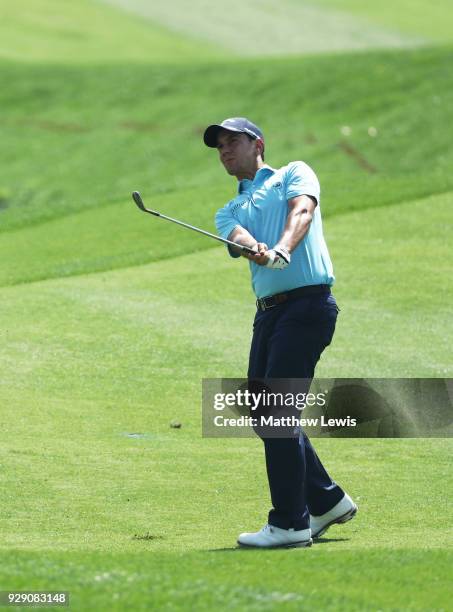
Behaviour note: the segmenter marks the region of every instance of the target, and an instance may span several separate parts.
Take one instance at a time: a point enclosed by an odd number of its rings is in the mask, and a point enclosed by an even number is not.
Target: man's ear
[[[256,141],[257,152],[262,158],[263,156],[264,148],[264,144],[262,140],[258,139]]]

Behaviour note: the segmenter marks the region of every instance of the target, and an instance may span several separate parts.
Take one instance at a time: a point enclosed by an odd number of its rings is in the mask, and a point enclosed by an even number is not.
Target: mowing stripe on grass
[[[4,233],[0,242],[0,286],[5,286],[134,266],[173,258],[196,251],[210,252],[219,248],[208,240],[193,233],[139,214],[131,200],[78,213],[30,227]],[[446,249],[450,209],[453,196],[452,192],[423,199],[369,209],[365,202],[362,209],[353,213],[330,209],[328,199],[322,206],[327,229],[333,233],[335,242],[331,248],[347,261],[351,240],[364,246],[364,258],[369,251],[369,246],[374,243],[379,250],[382,242],[387,245],[386,254],[397,245],[405,245],[404,266],[409,266],[413,248],[417,249],[416,242],[423,234],[423,250],[429,244],[435,259],[439,258],[439,263],[432,264],[435,271],[444,266],[443,257],[447,266],[450,258]],[[197,190],[188,189],[183,192],[149,199],[150,206],[161,206],[170,213],[177,214],[182,197],[190,201],[197,199],[199,206],[191,221],[202,227],[212,229],[217,193],[207,191],[201,197]],[[395,252],[396,261],[383,257],[380,264],[378,254],[373,265],[384,265],[393,270],[399,265],[402,256]],[[386,229],[386,235],[377,232],[376,218],[381,219]],[[430,210],[430,225],[424,227],[424,210]],[[412,268],[407,282],[413,285]],[[421,266],[426,269],[425,263],[416,263]],[[341,232],[335,230],[339,227],[343,228]]]
[[[217,0],[192,0],[189,11],[184,0],[149,2],[145,0],[103,0],[109,3],[159,23],[171,30],[196,39],[204,40],[242,56],[264,56],[297,53],[314,53],[318,52],[413,46],[426,42],[420,37],[400,33],[395,28],[379,26],[370,21],[347,12],[321,7],[315,3],[286,0],[275,1],[271,0],[231,0],[227,3]]]
[[[13,551],[1,554],[0,579],[16,590],[56,583],[70,592],[74,609],[119,610],[132,609],[141,611],[166,609],[185,612],[189,609],[203,610],[245,610],[255,612],[281,610],[296,612],[304,609],[327,612],[337,611],[367,612],[405,610],[421,612],[448,610],[450,601],[450,569],[452,561],[452,551],[403,550],[387,549],[339,551],[332,550],[334,543],[300,551],[242,551],[192,552],[184,554],[151,552],[144,547],[140,552],[43,552]]]

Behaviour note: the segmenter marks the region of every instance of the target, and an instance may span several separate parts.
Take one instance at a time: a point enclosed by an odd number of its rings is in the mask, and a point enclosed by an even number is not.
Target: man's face
[[[245,133],[238,133],[222,129],[219,133],[217,139],[217,147],[220,159],[226,170],[229,174],[239,177],[246,175],[255,167],[258,149],[257,141],[250,139]]]

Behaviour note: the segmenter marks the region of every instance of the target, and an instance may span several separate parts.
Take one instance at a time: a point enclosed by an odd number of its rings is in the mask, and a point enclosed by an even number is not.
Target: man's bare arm
[[[303,239],[309,230],[315,208],[317,204],[315,200],[311,197],[306,195],[302,195],[288,200],[289,213],[287,219],[283,232],[277,244],[286,249],[291,253]]]
[[[233,230],[228,236],[228,240],[229,240],[250,248],[254,248],[257,243],[256,239],[244,228],[238,225]],[[232,246],[231,249],[238,253],[242,253],[239,250]]]
[[[264,243],[258,243],[254,237],[244,228],[238,225],[234,229],[229,235],[228,239],[241,245],[256,249],[257,253],[255,256],[242,252],[234,247],[229,247],[231,250],[260,265],[264,265],[267,261],[267,257],[264,255],[268,248],[268,246]]]

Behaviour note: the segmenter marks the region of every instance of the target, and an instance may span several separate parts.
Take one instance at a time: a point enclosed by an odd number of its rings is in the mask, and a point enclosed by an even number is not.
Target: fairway
[[[112,5],[123,8],[133,14],[139,15],[193,39],[203,40],[226,50],[235,55],[248,56],[267,56],[300,53],[313,53],[356,49],[413,47],[423,44],[426,39],[380,25],[376,25],[373,21],[342,10],[319,6],[312,2],[289,0],[281,0],[277,3],[270,0],[252,0],[245,3],[240,0],[230,0],[227,4],[217,0],[191,0],[191,11],[185,11],[186,3],[182,0],[177,0],[170,3],[151,3],[144,0],[102,0]]]
[[[201,379],[245,376],[255,305],[246,261],[229,259],[224,248],[211,240],[140,212],[132,201],[131,192],[139,189],[147,206],[213,232],[215,211],[233,196],[236,182],[222,171],[215,152],[202,145],[202,130],[210,123],[234,114],[253,117],[266,133],[266,162],[275,167],[299,158],[310,163],[321,178],[324,231],[334,265],[336,297],[341,310],[334,340],[318,364],[318,377],[452,377],[451,211],[453,204],[451,125],[453,119],[452,40],[441,28],[437,39],[422,21],[417,3],[405,28],[401,13],[390,20],[385,2],[379,15],[351,0],[342,7],[334,0],[306,4],[286,0],[280,5],[282,44],[270,54],[249,39],[230,56],[229,21],[223,21],[224,35],[205,32],[211,21],[202,19],[203,1],[169,23],[175,4],[130,2],[124,12],[118,2],[73,1],[65,14],[57,11],[55,0],[39,0],[30,9],[22,0],[1,9],[0,73],[9,86],[0,89],[0,269],[3,324],[0,329],[1,489],[0,590],[66,590],[73,610],[446,610],[450,607],[453,529],[450,516],[452,439],[315,439],[322,461],[360,506],[356,520],[333,528],[309,549],[264,551],[236,549],[237,533],[261,528],[270,504],[261,442],[257,439],[202,439],[201,434]],[[348,46],[353,29],[340,30],[341,48],[327,31],[319,37],[322,54],[305,56],[306,49],[282,45],[295,26],[287,16],[291,6],[297,11],[314,10],[328,29],[338,10],[348,11],[349,27],[359,27],[368,44]],[[270,2],[247,7],[263,32]]]

